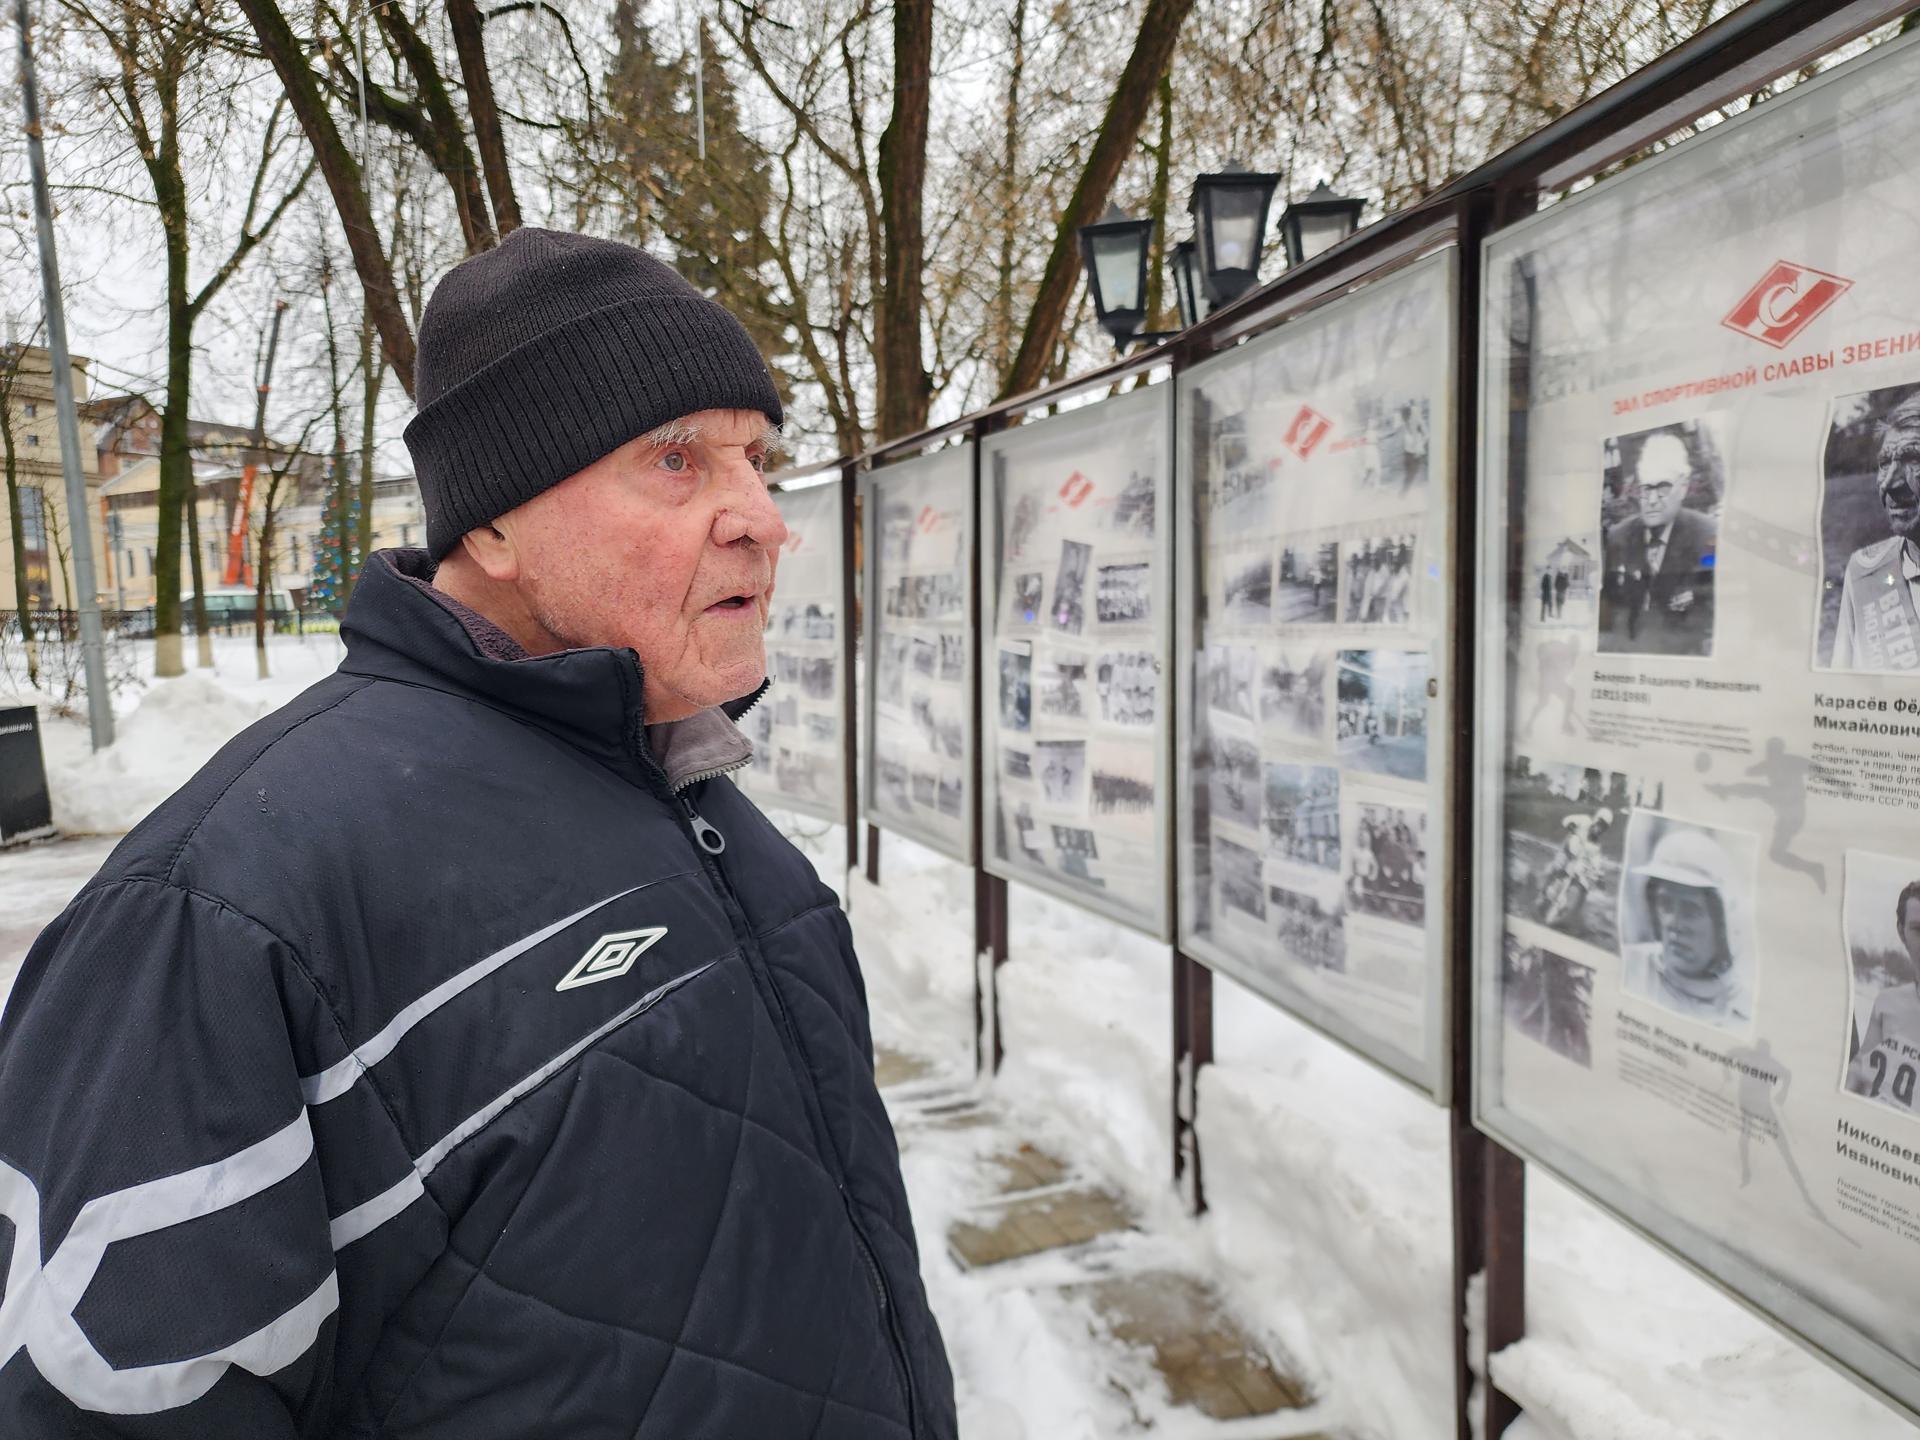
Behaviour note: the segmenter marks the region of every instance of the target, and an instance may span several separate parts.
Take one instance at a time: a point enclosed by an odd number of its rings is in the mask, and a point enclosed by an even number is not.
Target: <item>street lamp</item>
[[[1360,198],[1339,196],[1322,180],[1306,199],[1289,205],[1282,215],[1281,226],[1289,265],[1298,265],[1320,254],[1352,235],[1358,227],[1359,217],[1365,202]]]
[[[1133,220],[1111,204],[1105,216],[1098,222],[1078,228],[1078,234],[1099,323],[1123,351],[1134,338],[1145,320],[1148,254],[1153,226],[1151,219]]]
[[[1249,172],[1231,160],[1222,171],[1197,176],[1188,208],[1195,217],[1201,288],[1213,306],[1225,306],[1256,285],[1271,198],[1279,179],[1278,174]]]
[[[1205,316],[1210,308],[1197,279],[1196,240],[1188,239],[1176,243],[1171,256],[1171,263],[1180,318],[1183,328],[1192,326]]]

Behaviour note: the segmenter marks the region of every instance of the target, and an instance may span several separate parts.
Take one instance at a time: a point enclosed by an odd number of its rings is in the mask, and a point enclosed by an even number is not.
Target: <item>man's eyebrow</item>
[[[696,421],[677,419],[657,427],[640,437],[642,444],[649,448],[664,448],[677,445],[692,445],[705,438],[705,431]],[[749,446],[757,445],[768,455],[778,454],[784,449],[779,427],[764,423],[749,442]]]

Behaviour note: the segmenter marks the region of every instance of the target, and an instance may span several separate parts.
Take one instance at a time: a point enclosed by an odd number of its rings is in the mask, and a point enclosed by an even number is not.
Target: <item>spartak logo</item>
[[[1076,471],[1064,482],[1059,491],[1060,498],[1070,507],[1078,507],[1091,496],[1095,488],[1093,482],[1080,472]]]
[[[1779,260],[1720,322],[1729,328],[1778,349],[1786,346],[1851,287],[1853,281],[1794,262]]]
[[[940,517],[938,512],[931,506],[924,506],[916,520],[917,528],[924,534],[931,534],[939,522]]]
[[[1308,406],[1303,406],[1293,419],[1283,437],[1283,444],[1302,459],[1307,459],[1331,430],[1332,422],[1321,413]]]

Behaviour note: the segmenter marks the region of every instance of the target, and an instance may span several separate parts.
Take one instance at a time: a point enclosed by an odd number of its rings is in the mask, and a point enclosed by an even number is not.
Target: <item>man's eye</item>
[[[659,462],[661,467],[675,473],[683,473],[687,467],[687,456],[683,451],[671,450],[662,455]]]
[[[766,471],[767,457],[763,454],[749,454],[748,460],[755,470],[762,473]]]

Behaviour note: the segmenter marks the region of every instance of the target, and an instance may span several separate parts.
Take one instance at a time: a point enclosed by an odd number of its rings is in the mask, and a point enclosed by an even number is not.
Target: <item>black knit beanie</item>
[[[767,366],[741,323],[661,262],[624,243],[522,227],[497,246],[458,265],[435,287],[420,326],[416,379],[417,416],[404,428],[427,518],[427,547],[436,560],[447,555],[465,533],[498,517],[644,433],[707,408],[758,410],[777,426],[783,411]]]

